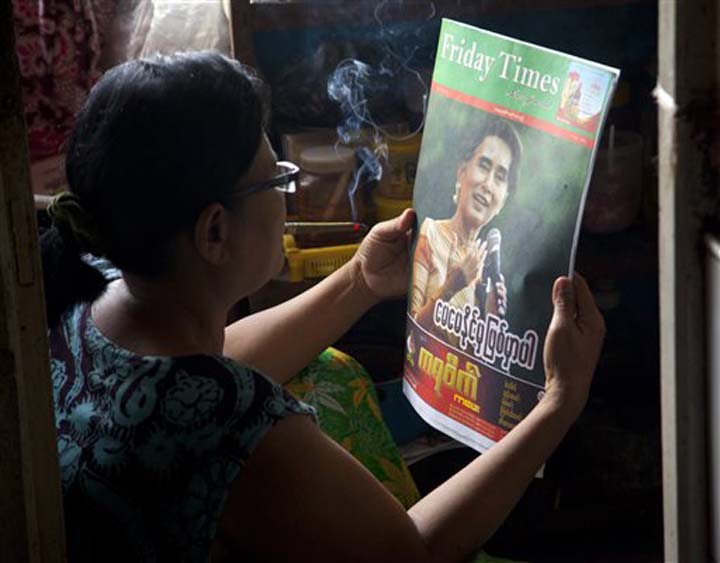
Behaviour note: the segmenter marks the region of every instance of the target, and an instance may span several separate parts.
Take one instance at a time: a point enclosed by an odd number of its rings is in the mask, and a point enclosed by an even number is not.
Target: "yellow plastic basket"
[[[284,249],[288,264],[288,280],[294,282],[301,281],[305,279],[325,277],[329,275],[349,261],[359,248],[359,244],[351,244],[326,247],[302,249],[297,247],[295,239],[292,235],[284,235],[283,242]]]

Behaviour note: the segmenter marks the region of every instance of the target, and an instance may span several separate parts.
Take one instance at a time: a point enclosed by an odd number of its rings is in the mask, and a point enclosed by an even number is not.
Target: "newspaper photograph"
[[[486,451],[526,416],[542,397],[545,379],[543,364],[544,337],[552,315],[551,288],[557,276],[572,275],[584,202],[603,125],[619,74],[618,70],[446,19],[442,22],[412,203],[419,219],[413,249],[413,269],[408,301],[403,391],[420,416],[432,426],[478,451]]]

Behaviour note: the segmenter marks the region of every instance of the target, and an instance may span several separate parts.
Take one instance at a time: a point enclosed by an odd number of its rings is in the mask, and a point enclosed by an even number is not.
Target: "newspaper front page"
[[[544,390],[543,348],[545,332],[552,316],[551,289],[556,276],[572,274],[584,202],[604,120],[619,74],[618,70],[449,20],[442,23],[414,192],[414,206],[418,215],[418,232],[414,242],[412,279],[408,300],[403,392],[420,415],[431,425],[478,451],[485,451],[504,436],[537,404]]]

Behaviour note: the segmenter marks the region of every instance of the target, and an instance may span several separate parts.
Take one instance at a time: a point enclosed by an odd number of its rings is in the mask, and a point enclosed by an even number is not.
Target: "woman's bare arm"
[[[237,321],[226,328],[225,333],[224,355],[251,365],[280,383],[284,383],[306,366],[324,349],[336,340],[354,324],[378,300],[364,287],[360,274],[356,270],[353,263],[348,263],[318,284],[300,295],[282,304]]]
[[[370,307],[385,298],[404,294],[407,290],[409,263],[407,244],[415,213],[407,209],[401,216],[377,225],[370,231],[352,260],[330,276],[306,292],[287,302],[234,323],[225,330],[224,355],[249,364],[282,384],[309,364],[322,350],[333,343],[353,325]]]
[[[448,563],[463,561],[478,549],[506,517],[542,463],[551,454],[584,405],[604,334],[604,324],[582,279],[576,280],[577,300],[566,278],[554,289],[555,313],[546,341],[545,365],[547,377],[546,395],[537,407],[497,445],[405,512],[381,484],[341,448],[329,440],[305,417],[292,417],[278,424],[261,442],[230,494],[219,526],[218,544],[226,553],[247,554],[265,561],[362,562],[406,561]]]
[[[279,423],[262,442],[229,495],[219,529],[219,540],[227,552],[253,554],[252,560],[276,561],[351,562],[395,562],[400,561],[449,563],[464,561],[486,541],[503,521],[541,465],[557,445],[573,420],[568,410],[543,402],[499,444],[472,463],[406,512],[378,481],[350,455],[324,435],[307,418],[295,417]]]

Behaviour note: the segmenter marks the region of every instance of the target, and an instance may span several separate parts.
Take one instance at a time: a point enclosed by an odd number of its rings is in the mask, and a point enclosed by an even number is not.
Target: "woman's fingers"
[[[487,254],[487,242],[485,239],[479,246],[477,251],[478,259],[478,263],[477,267],[476,278],[481,280],[483,272],[484,266],[484,262],[486,258]]]
[[[402,214],[394,218],[377,224],[373,227],[372,231],[375,236],[382,240],[394,240],[404,235],[413,225],[415,214],[414,209],[405,209]]]
[[[554,309],[554,316],[559,320],[572,320],[576,318],[577,314],[577,303],[575,285],[571,279],[567,277],[560,277],[555,280],[553,287],[552,294]]]
[[[585,403],[604,338],[604,323],[585,280],[577,274],[573,279],[561,277],[556,280],[553,289],[554,313],[546,337],[544,349],[544,362],[546,374],[546,391],[578,414]]]
[[[500,281],[496,282],[495,287],[496,297],[498,312],[501,316],[505,316],[507,309],[507,289],[504,282],[504,277],[500,275]]]
[[[478,253],[482,256],[486,255],[487,253],[487,240],[486,240],[479,244],[478,249]]]
[[[599,313],[590,289],[586,281],[582,275],[576,272],[573,278],[575,286],[579,313],[583,315],[594,313]]]
[[[575,288],[576,301],[577,305],[577,315],[578,319],[582,319],[588,321],[592,327],[600,331],[604,332],[604,321],[602,315],[597,307],[591,291],[584,277],[577,273],[575,273],[573,280]]]

